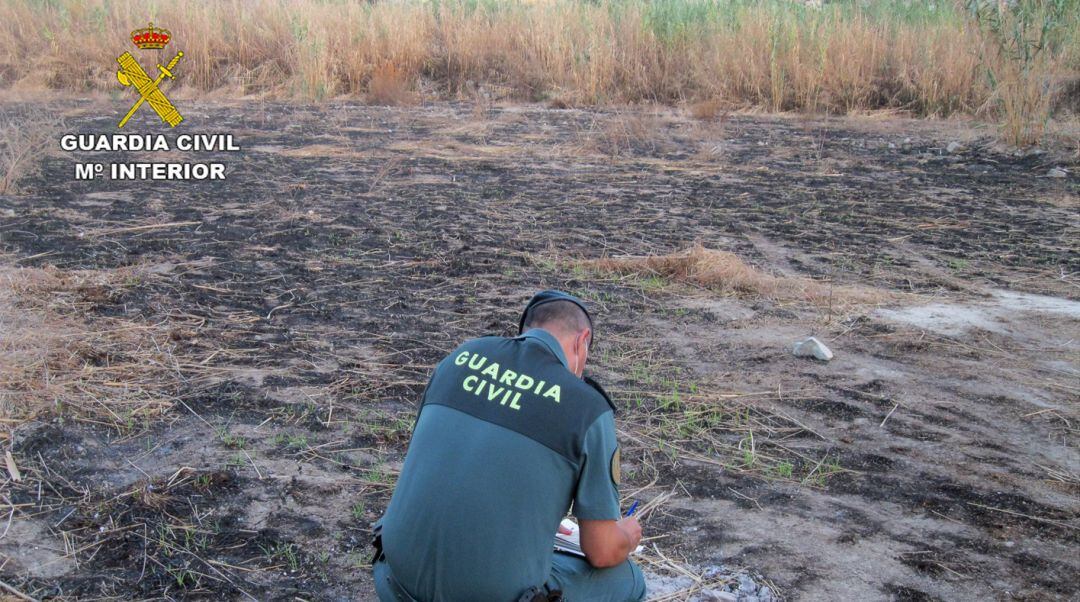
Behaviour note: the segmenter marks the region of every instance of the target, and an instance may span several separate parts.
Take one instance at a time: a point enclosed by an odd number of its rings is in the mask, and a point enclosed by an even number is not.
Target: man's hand
[[[627,536],[630,540],[630,552],[637,548],[642,537],[642,528],[635,516],[630,516],[622,519],[616,522],[618,526]]]
[[[635,517],[629,517],[618,520],[579,520],[581,531],[581,546],[587,560],[593,567],[600,568],[615,566],[625,561],[628,556],[637,546],[641,538],[641,529],[640,525]]]

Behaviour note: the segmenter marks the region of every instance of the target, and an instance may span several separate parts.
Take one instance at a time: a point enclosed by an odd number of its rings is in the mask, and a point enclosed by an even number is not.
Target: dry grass
[[[42,161],[56,142],[59,133],[63,128],[62,122],[48,114],[9,114],[0,121],[0,195],[19,192],[17,184],[21,180],[32,176],[39,171]]]
[[[641,277],[658,277],[703,287],[725,294],[753,296],[785,301],[807,302],[814,305],[840,307],[853,305],[876,304],[886,301],[890,295],[882,291],[850,286],[839,286],[803,278],[771,275],[751,266],[733,253],[709,249],[698,244],[686,251],[668,255],[606,258],[584,262],[585,267],[596,271]]]
[[[1016,0],[1010,4],[985,2],[977,3],[973,18],[983,31],[981,51],[989,78],[994,84],[989,104],[1001,118],[1002,138],[1019,146],[1033,144],[1042,140],[1056,104],[1068,105],[1069,88],[1061,76],[1069,71],[1063,63],[1069,55],[1059,49],[1074,43],[1075,29],[1080,26],[1080,5],[1072,0],[1045,1],[1041,0]]]
[[[139,275],[134,270],[74,271],[0,266],[0,419],[9,424],[45,415],[64,415],[121,428],[134,426],[137,421],[164,413],[173,405],[172,395],[178,375],[172,353],[171,331],[164,326],[119,318],[93,317],[88,308],[111,297]]]
[[[369,82],[367,100],[373,104],[391,106],[415,103],[416,95],[411,90],[405,74],[402,69],[391,63],[386,63],[373,72]]]
[[[331,3],[315,0],[145,4],[136,0],[60,0],[46,3],[0,0],[0,86],[18,90],[116,91],[115,56],[129,47],[128,32],[150,20],[173,31],[174,43],[159,56],[142,56],[164,62],[178,49],[186,53],[177,70],[179,84],[194,95],[214,91],[311,99],[350,95],[386,105],[408,101],[426,81],[447,95],[469,95],[481,87],[526,100],[557,99],[562,106],[635,102],[699,102],[779,110],[846,112],[890,108],[925,115],[975,114],[995,107],[994,94],[1012,94],[991,84],[986,72],[1007,73],[1007,57],[985,50],[985,32],[973,25],[962,10],[940,2],[933,10],[914,3],[834,3],[812,10],[792,2],[714,2],[710,0],[493,2],[423,2]],[[1074,33],[1059,51],[1024,76],[1027,82],[1063,81],[1077,74],[1080,52]],[[1040,102],[1050,102],[1048,89],[1035,87]]]
[[[618,111],[609,118],[593,122],[588,129],[581,134],[584,149],[613,157],[633,155],[638,152],[653,155],[671,150],[674,143],[663,119],[654,114],[640,111]]]
[[[709,99],[693,103],[688,108],[691,116],[697,119],[705,121],[712,121],[718,119],[722,119],[727,114],[723,102],[718,99]]]

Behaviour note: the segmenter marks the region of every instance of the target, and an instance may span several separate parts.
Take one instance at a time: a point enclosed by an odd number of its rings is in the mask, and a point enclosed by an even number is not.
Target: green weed
[[[269,562],[285,562],[290,571],[294,572],[299,570],[301,566],[301,562],[297,547],[294,543],[278,542],[268,545],[259,545],[261,549]]]
[[[245,449],[247,445],[247,441],[244,437],[231,434],[226,429],[219,429],[219,439],[225,446],[234,449]]]
[[[647,291],[653,291],[660,290],[666,287],[669,283],[663,277],[656,275],[652,275],[638,280],[638,286]]]
[[[965,259],[953,258],[948,260],[948,265],[951,270],[959,272],[966,270],[969,266],[969,261]]]

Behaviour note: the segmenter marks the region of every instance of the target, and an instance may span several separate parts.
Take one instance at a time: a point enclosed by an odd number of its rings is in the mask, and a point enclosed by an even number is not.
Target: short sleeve
[[[618,520],[621,516],[618,487],[620,459],[614,420],[612,412],[604,412],[590,427],[585,435],[582,464],[574,497],[573,514],[580,520]]]
[[[413,425],[413,431],[415,431],[415,427],[426,404],[428,395],[431,391],[433,383],[440,370],[447,362],[450,356],[449,355],[437,364],[433,370],[425,388],[421,395]]]

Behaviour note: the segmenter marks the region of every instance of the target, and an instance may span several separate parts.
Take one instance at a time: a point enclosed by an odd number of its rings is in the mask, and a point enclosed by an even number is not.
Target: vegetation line
[[[504,98],[591,105],[644,102],[699,103],[705,115],[727,107],[838,113],[887,109],[923,116],[982,115],[1001,118],[1007,138],[1019,143],[1037,141],[1063,93],[1075,88],[1080,60],[1080,3],[1076,0],[962,0],[934,2],[837,0],[820,6],[792,0],[505,0],[468,0],[352,2],[258,0],[148,5],[137,0],[51,0],[47,2],[0,0],[0,89],[116,92],[116,54],[130,47],[129,33],[150,21],[171,31],[173,42],[155,58],[164,64],[177,48],[186,53],[175,71],[181,93],[243,95],[310,100],[356,96],[381,104],[406,103],[433,96]]]

